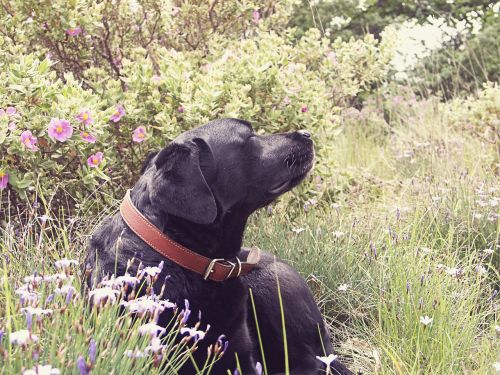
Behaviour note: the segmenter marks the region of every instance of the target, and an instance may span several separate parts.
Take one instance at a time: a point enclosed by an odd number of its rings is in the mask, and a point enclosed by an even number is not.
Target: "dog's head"
[[[307,131],[269,135],[256,135],[250,124],[244,121],[233,119],[223,119],[214,121],[182,134],[150,160],[143,170],[151,179],[148,184],[150,200],[152,204],[168,213],[199,224],[210,224],[226,213],[235,210],[240,210],[248,215],[257,209],[270,203],[277,197],[293,188],[304,178],[313,165],[314,153],[313,144]]]

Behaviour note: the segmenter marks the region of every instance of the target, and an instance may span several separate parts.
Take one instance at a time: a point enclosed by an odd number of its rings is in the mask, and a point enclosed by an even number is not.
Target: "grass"
[[[307,197],[317,199],[305,211],[299,203],[305,189],[300,190],[267,210],[254,214],[244,242],[270,251],[294,265],[306,278],[320,306],[344,361],[354,370],[369,374],[494,374],[493,363],[500,361],[499,326],[499,241],[500,227],[498,218],[500,182],[493,169],[499,161],[494,147],[450,127],[442,116],[440,106],[433,100],[416,103],[410,110],[390,113],[390,123],[384,126],[370,118],[363,122],[353,121],[319,154],[329,169],[322,179],[315,176]],[[117,316],[117,308],[104,309],[98,316],[95,310],[85,310],[83,298],[68,303],[59,297],[53,316],[33,325],[40,343],[24,348],[12,346],[5,337],[0,350],[0,368],[7,373],[17,373],[38,363],[49,363],[70,373],[78,373],[76,363],[80,354],[90,363],[88,348],[91,337],[98,343],[99,358],[92,373],[129,373],[158,371],[153,358],[127,359],[124,351],[147,346],[146,340],[127,328],[141,323]],[[73,217],[70,221],[60,212],[45,211],[48,207],[37,207],[23,217],[9,216],[9,225],[1,231],[2,268],[0,278],[0,328],[8,333],[26,326],[15,291],[24,277],[33,273],[46,274],[54,272],[53,261],[64,257],[82,259],[85,251],[85,240],[100,217]],[[178,352],[181,363],[189,357],[188,346]],[[38,217],[46,213],[53,219],[44,223]],[[425,315],[433,319],[427,326],[420,322]],[[79,287],[79,279],[75,274],[74,286]]]

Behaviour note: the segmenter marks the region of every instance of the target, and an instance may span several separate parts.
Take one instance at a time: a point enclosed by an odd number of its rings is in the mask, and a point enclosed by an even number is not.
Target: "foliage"
[[[354,96],[385,76],[393,45],[390,33],[381,43],[367,35],[363,40],[345,42],[324,40],[314,28],[297,41],[292,31],[277,33],[266,29],[281,16],[279,5],[262,20],[246,9],[225,10],[237,18],[247,17],[253,28],[244,40],[235,39],[244,31],[236,28],[232,34],[209,32],[195,49],[175,44],[175,33],[169,36],[168,42],[160,37],[165,30],[145,49],[132,25],[114,19],[109,38],[120,57],[118,71],[107,59],[96,57],[101,42],[91,45],[92,40],[103,37],[104,22],[112,23],[104,14],[106,2],[91,5],[77,1],[73,7],[56,6],[51,14],[42,6],[33,13],[45,12],[43,16],[36,16],[15,35],[9,36],[16,19],[27,12],[22,2],[11,4],[19,7],[13,16],[6,14],[2,70],[0,82],[0,109],[15,108],[16,115],[0,117],[1,131],[0,168],[9,174],[9,186],[22,196],[29,190],[42,192],[46,198],[73,205],[69,196],[78,204],[91,193],[105,198],[107,193],[122,194],[123,188],[131,185],[147,152],[159,149],[181,132],[219,117],[239,117],[253,122],[257,130],[268,132],[288,131],[306,127],[317,135],[337,126],[340,108]],[[68,120],[73,128],[73,136],[66,140],[52,140],[48,131],[52,119]],[[38,138],[35,150],[20,142],[25,131]],[[155,6],[164,6],[162,1],[141,4],[140,9],[154,13]],[[122,5],[125,10],[107,9],[128,21],[130,8]],[[93,121],[88,124],[77,118],[85,112]],[[76,35],[67,35],[68,30],[82,29]],[[175,22],[166,22],[162,27],[177,27]],[[97,140],[92,143],[82,132],[88,133]],[[176,18],[185,11],[184,5],[176,11]],[[50,25],[44,33],[42,19]],[[102,162],[93,157],[102,151]],[[123,113],[116,117],[115,112],[123,107]],[[58,56],[57,50],[66,51],[64,56]],[[97,164],[88,164],[91,157]],[[69,61],[79,61],[75,66]]]
[[[472,93],[481,89],[484,82],[499,82],[499,74],[498,63],[500,56],[500,44],[497,36],[500,31],[500,22],[484,25],[480,33],[469,38],[459,46],[448,46],[434,52],[428,57],[419,62],[416,68],[410,73],[410,80],[415,81],[415,90],[422,92],[432,92],[440,95],[445,99],[450,99],[463,93]]]
[[[330,29],[331,36],[335,38],[339,36],[346,38],[353,36],[360,36],[370,32],[378,38],[384,28],[391,24],[400,22],[410,19],[416,19],[420,22],[424,22],[429,16],[435,17],[440,16],[452,24],[458,20],[465,20],[469,28],[473,26],[474,19],[478,17],[484,22],[495,22],[494,14],[491,0],[461,1],[450,1],[442,0],[422,1],[412,0],[408,1],[382,0],[302,0],[301,4],[296,7],[294,17],[291,18],[290,25],[295,26],[304,31],[311,27],[318,27],[322,26],[324,30]]]

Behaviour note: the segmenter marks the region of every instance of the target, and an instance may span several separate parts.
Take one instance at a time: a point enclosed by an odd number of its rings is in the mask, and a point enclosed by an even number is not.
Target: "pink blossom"
[[[6,113],[8,116],[12,116],[16,114],[17,112],[16,108],[11,106],[6,108]]]
[[[76,119],[86,125],[92,124],[94,121],[89,111],[87,110],[81,110],[79,114],[76,117]]]
[[[70,124],[70,122],[64,119],[53,118],[50,123],[48,129],[48,135],[53,139],[55,139],[61,142],[64,142],[72,136],[73,132],[73,128]]]
[[[259,10],[254,10],[252,15],[252,19],[253,23],[257,24],[260,20],[260,14]]]
[[[143,126],[138,126],[133,132],[133,141],[136,142],[142,142],[145,140],[146,132],[146,128]]]
[[[103,153],[101,152],[97,152],[97,153],[92,155],[87,159],[87,163],[90,168],[97,168],[101,163],[103,159]]]
[[[180,12],[180,8],[178,7],[172,7],[171,12],[171,16],[174,17]]]
[[[38,147],[36,146],[37,140],[37,138],[32,135],[31,131],[27,130],[21,134],[20,139],[22,144],[27,148],[33,151],[37,151]]]
[[[78,36],[82,31],[83,30],[79,27],[74,27],[76,28],[69,28],[66,30],[66,34],[70,36]]]
[[[6,188],[9,181],[9,175],[7,172],[0,170],[0,190],[2,190]]]
[[[6,114],[5,110],[0,108],[0,117],[2,117],[6,115]]]
[[[8,125],[8,129],[11,131],[14,131],[17,127],[17,126],[14,122],[10,122]]]
[[[116,122],[120,121],[120,120],[125,114],[126,113],[124,107],[120,104],[119,104],[115,107],[116,109],[116,110],[110,118],[110,120],[116,123]]]
[[[183,106],[179,106],[177,110],[179,113],[184,113],[185,110]]]
[[[327,55],[328,60],[329,60],[332,65],[336,65],[338,62],[336,55],[337,54],[333,51],[330,51]]]
[[[90,143],[95,143],[96,141],[96,137],[89,133],[85,131],[82,131],[80,134],[82,139],[87,142]]]
[[[305,105],[301,107],[301,112],[303,113],[307,113],[309,110],[307,106]]]

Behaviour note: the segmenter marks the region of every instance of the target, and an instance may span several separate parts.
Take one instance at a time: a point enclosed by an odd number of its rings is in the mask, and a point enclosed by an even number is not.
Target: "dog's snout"
[[[305,130],[300,130],[298,131],[297,132],[297,133],[306,138],[310,138],[311,137],[311,133],[309,131]]]

